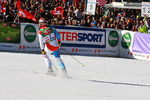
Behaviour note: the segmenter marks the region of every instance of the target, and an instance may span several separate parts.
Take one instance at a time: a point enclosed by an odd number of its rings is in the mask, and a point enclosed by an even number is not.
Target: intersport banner
[[[64,53],[75,54],[92,55],[99,55],[114,56],[118,56],[118,52],[119,36],[119,32],[118,32],[115,30],[102,29],[94,28],[76,27],[72,27],[56,26],[52,26],[59,32],[61,36],[62,45],[61,52]]]

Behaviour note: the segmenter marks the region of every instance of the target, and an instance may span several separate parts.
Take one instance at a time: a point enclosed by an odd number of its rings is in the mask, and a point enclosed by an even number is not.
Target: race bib
[[[50,35],[46,35],[44,38],[45,41],[47,42],[52,41],[50,39]]]
[[[52,42],[50,41],[56,40],[55,34],[53,33],[50,34],[45,36],[44,35],[44,40],[47,42]]]

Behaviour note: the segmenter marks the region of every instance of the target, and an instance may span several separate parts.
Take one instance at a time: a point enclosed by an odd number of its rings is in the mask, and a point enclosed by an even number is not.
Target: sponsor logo
[[[102,31],[95,31],[89,32],[87,31],[83,32],[85,31],[75,32],[66,32],[62,31],[64,32],[58,32],[61,34],[61,38],[63,42],[62,45],[62,46],[73,47],[79,47],[94,48],[105,48],[106,46],[106,34],[105,30],[100,30]]]
[[[34,26],[32,25],[26,25],[24,29],[24,37],[27,42],[34,42],[36,38],[36,30]]]
[[[122,47],[126,49],[130,47],[131,43],[131,37],[130,33],[126,32],[128,33],[123,34],[121,43]]]
[[[119,35],[117,31],[110,31],[108,38],[109,45],[112,47],[114,47],[118,45],[119,39]]]

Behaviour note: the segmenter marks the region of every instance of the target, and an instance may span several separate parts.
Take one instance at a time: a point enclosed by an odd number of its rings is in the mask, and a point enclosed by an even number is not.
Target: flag
[[[78,3],[82,0],[74,0],[74,2]]]
[[[6,7],[4,3],[2,6],[2,13],[6,13]]]
[[[52,12],[51,11],[52,15],[56,16],[57,15],[61,15],[61,17],[63,17],[64,9],[63,7],[56,7]]]
[[[98,6],[104,6],[107,2],[107,0],[97,0]]]
[[[6,15],[6,0],[0,0],[0,13],[3,13],[3,15]]]
[[[25,10],[21,9],[19,9],[18,15],[21,17],[25,18],[30,19],[36,22],[36,19],[32,14]]]
[[[2,12],[5,16],[6,12],[6,5],[4,3],[2,6]]]
[[[0,3],[0,13],[2,13],[2,5]]]
[[[18,10],[19,9],[20,9],[21,2],[19,1],[21,0],[18,0],[16,4]]]
[[[19,10],[18,15],[21,17],[25,18],[30,19],[36,22],[36,18],[33,16],[35,15],[33,15],[27,11],[21,8],[20,7],[21,3],[20,0],[18,0],[16,6],[17,4],[17,9]]]

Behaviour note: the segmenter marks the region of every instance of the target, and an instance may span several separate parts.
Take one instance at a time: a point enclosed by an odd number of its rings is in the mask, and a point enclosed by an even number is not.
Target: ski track
[[[48,68],[45,66],[44,59],[41,54],[16,53],[8,52],[0,52],[0,100],[149,100],[150,94],[150,63],[149,61],[129,59],[122,58],[108,57],[102,57],[80,56],[75,55],[73,56],[86,66],[84,67],[78,62],[69,55],[61,55],[62,58],[67,67],[68,73],[71,78],[66,78],[62,77],[60,69],[56,63],[55,64],[55,59],[51,55],[51,59],[57,68],[54,69],[57,75],[56,77],[45,74]]]

